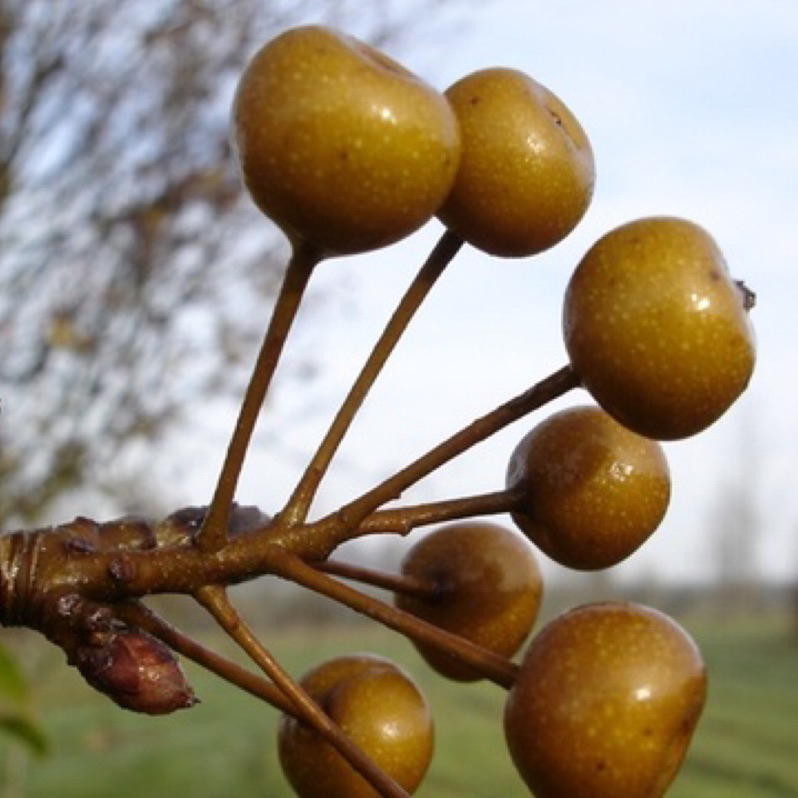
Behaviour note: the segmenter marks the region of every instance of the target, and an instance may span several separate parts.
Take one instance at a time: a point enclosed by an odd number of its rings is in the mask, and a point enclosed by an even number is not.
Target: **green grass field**
[[[0,742],[0,798],[124,798],[179,795],[183,798],[282,798],[291,796],[277,766],[274,741],[277,712],[189,665],[187,669],[203,702],[195,709],[163,718],[140,717],[118,709],[88,689],[77,675],[51,655],[33,657],[43,720],[52,743],[51,755],[37,761],[16,745]],[[701,645],[710,669],[710,699],[687,763],[668,798],[787,798],[798,796],[798,639],[785,624],[769,622],[731,626],[689,625]],[[503,692],[492,685],[453,685],[427,671],[408,644],[381,630],[353,629],[284,633],[271,643],[274,651],[296,674],[329,655],[369,649],[400,661],[418,680],[434,707],[438,747],[434,764],[418,796],[424,798],[510,798],[527,795],[504,750],[501,722]]]

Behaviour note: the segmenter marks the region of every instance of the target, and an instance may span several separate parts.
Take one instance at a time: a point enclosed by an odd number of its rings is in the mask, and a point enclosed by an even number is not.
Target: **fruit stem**
[[[446,631],[408,613],[358,591],[330,577],[279,546],[271,545],[265,554],[268,559],[271,572],[350,608],[412,639],[425,643],[465,664],[499,686],[509,689],[514,683],[518,669],[515,663],[467,640],[457,635]]]
[[[488,438],[507,426],[580,385],[580,379],[569,364],[561,368],[522,393],[479,418],[433,448],[425,454],[356,499],[341,507],[333,513],[308,526],[308,530],[324,527],[326,536],[325,545],[330,552],[338,545],[356,537],[360,528],[372,514],[379,519],[375,511],[388,502],[399,498],[404,491],[434,471],[472,447]]]
[[[292,252],[264,339],[244,397],[211,503],[195,542],[202,552],[217,552],[226,545],[229,519],[240,475],[255,425],[286,340],[313,270],[320,261],[319,251],[295,246]]]
[[[350,740],[337,724],[324,712],[301,685],[297,683],[266,648],[239,615],[229,599],[225,588],[216,584],[201,588],[195,595],[196,600],[208,611],[225,631],[250,657],[279,688],[294,705],[293,715],[297,716],[315,730],[345,758],[347,762],[365,778],[383,798],[410,798],[407,792],[382,770]]]
[[[363,520],[358,529],[358,535],[381,533],[389,533],[408,534],[418,527],[482,515],[494,515],[512,511],[524,495],[522,490],[515,488],[471,496],[376,511]]]
[[[442,235],[401,299],[332,422],[327,433],[308,465],[287,504],[280,515],[280,523],[291,525],[303,523],[307,517],[313,499],[333,457],[367,395],[416,312],[438,279],[463,245],[463,239],[447,230]]]
[[[432,598],[440,593],[440,587],[437,583],[426,581],[407,575],[390,573],[346,562],[328,560],[312,564],[314,568],[327,574],[405,595],[426,599]]]

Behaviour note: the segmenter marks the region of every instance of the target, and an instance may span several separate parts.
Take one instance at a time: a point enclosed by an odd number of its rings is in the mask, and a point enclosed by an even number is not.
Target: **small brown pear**
[[[576,268],[566,292],[563,317],[564,340],[573,367],[594,399],[621,423],[640,434],[662,440],[685,438],[701,431],[721,417],[747,387],[755,364],[755,342],[748,312],[753,303],[753,293],[731,277],[722,254],[709,234],[695,223],[675,217],[651,217],[630,222],[607,233],[593,245]]]
[[[510,753],[523,779],[537,798],[661,798],[680,767],[705,702],[706,672],[699,650],[689,635],[674,621],[659,611],[635,604],[609,602],[581,606],[551,621],[531,642],[509,695],[505,712],[505,731]]]
[[[634,553],[656,530],[664,517],[670,500],[671,486],[668,464],[660,443],[627,430],[598,406],[576,406],[557,412],[537,425],[519,442],[510,459],[507,476],[507,489],[519,492],[519,500],[512,514],[514,521],[533,543],[560,565],[581,570],[596,570],[614,566]]]
[[[402,573],[433,589],[427,595],[396,594],[397,606],[438,627],[455,634],[505,657],[513,656],[528,636],[540,609],[543,588],[540,570],[532,548],[522,536],[500,525],[486,522],[468,521],[445,525],[421,539],[409,550],[402,563]],[[416,647],[430,666],[446,677],[460,681],[474,681],[482,677],[474,670],[425,643],[415,642]]]
[[[593,152],[586,134],[575,116],[554,93],[521,71],[500,67],[480,70],[462,78],[445,92],[458,118],[462,134],[462,156],[454,185],[439,215],[445,224],[469,243],[491,254],[503,257],[521,257],[536,254],[555,245],[573,229],[586,212],[592,198],[595,175]]]
[[[431,761],[434,738],[432,716],[427,702],[409,675],[386,659],[366,654],[355,654],[326,661],[304,676],[300,683],[354,743],[410,794],[417,789]],[[380,798],[368,782],[349,765],[338,752],[315,731],[297,719],[284,715],[279,726],[278,749],[281,767],[299,798]]]
[[[326,26],[310,25],[290,29],[266,44],[252,59],[240,79],[233,106],[233,134],[244,182],[258,207],[280,227],[294,243],[309,244],[325,256],[352,254],[391,244],[414,231],[434,215],[450,189],[459,162],[460,136],[456,118],[444,95],[387,56],[354,38]]]

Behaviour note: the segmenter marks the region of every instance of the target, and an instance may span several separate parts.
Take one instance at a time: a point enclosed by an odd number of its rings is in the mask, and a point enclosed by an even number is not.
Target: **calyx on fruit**
[[[433,754],[434,734],[431,712],[425,699],[409,675],[389,660],[369,654],[353,654],[326,661],[305,675],[300,682],[308,693],[355,744],[410,794],[416,790],[425,775]],[[285,775],[300,798],[379,798],[374,789],[345,761],[343,757],[314,730],[297,719],[284,715],[281,719],[278,735],[278,750],[280,762]]]
[[[609,602],[580,606],[551,621],[530,643],[505,708],[505,731],[510,753],[523,779],[537,798],[660,798],[671,783],[683,759],[704,704],[706,693],[706,672],[701,656],[690,636],[672,619],[653,609],[636,604]]]
[[[660,444],[626,429],[599,407],[579,405],[554,414],[539,424],[523,438],[511,455],[507,475],[507,487],[511,490],[521,489],[523,493],[512,515],[516,524],[545,554],[566,567],[587,570],[607,568],[627,558],[656,530],[664,517],[669,503],[671,486],[668,464]]]
[[[244,182],[258,207],[282,228],[292,241],[312,245],[325,255],[351,254],[385,246],[413,232],[435,214],[451,187],[461,153],[458,122],[443,95],[382,53],[352,37],[325,26],[311,25],[288,30],[265,45],[252,59],[240,79],[233,106],[234,137]]]
[[[521,71],[505,68],[490,68],[475,72],[458,81],[445,92],[458,118],[462,134],[462,156],[453,187],[439,213],[440,220],[472,245],[494,255],[512,257],[533,255],[553,246],[570,233],[586,212],[593,194],[595,168],[592,149],[583,128],[564,103],[548,89]]]
[[[397,606],[441,628],[465,638],[502,656],[511,657],[526,639],[536,619],[542,599],[542,577],[533,551],[523,537],[504,527],[488,522],[469,521],[446,525],[425,536],[408,551],[402,563],[402,573],[424,583],[435,586],[435,592],[425,597],[398,593],[395,600]],[[426,644],[414,640],[414,645],[431,667],[448,678],[461,681],[472,681],[482,678],[474,670]]]
[[[755,363],[754,333],[748,315],[754,295],[731,277],[723,257],[712,237],[695,223],[674,217],[653,217],[634,221],[612,230],[596,242],[579,263],[566,290],[563,315],[564,341],[573,367],[594,399],[619,422],[642,435],[663,440],[683,438],[698,433],[721,417],[748,385]]]

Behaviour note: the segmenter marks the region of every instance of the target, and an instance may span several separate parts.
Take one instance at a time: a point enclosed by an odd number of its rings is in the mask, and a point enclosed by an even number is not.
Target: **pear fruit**
[[[597,406],[576,406],[557,412],[540,423],[523,438],[511,455],[507,476],[507,489],[521,493],[511,516],[519,529],[548,556],[563,566],[581,570],[596,570],[614,566],[634,553],[658,528],[666,513],[671,495],[670,473],[662,446],[657,442],[626,429]]]
[[[722,254],[709,234],[695,223],[675,217],[650,217],[627,223],[600,238],[581,260],[570,280],[565,297],[563,315],[564,341],[573,367],[594,399],[622,424],[640,434],[661,440],[682,439],[700,432],[721,417],[747,387],[756,361],[754,335],[748,312],[753,303],[753,293],[731,277]]]
[[[445,92],[459,120],[462,133],[463,152],[454,185],[439,215],[444,224],[474,246],[494,255],[505,257],[521,257],[535,254],[553,246],[571,232],[587,210],[592,197],[595,175],[593,152],[586,134],[575,116],[555,94],[520,70],[496,67],[478,71],[464,77]]]
[[[433,722],[429,706],[410,676],[388,660],[369,654],[354,654],[333,659],[319,665],[302,678],[300,683],[355,744],[409,793],[413,793],[422,781],[432,757],[434,740]],[[347,763],[339,753],[314,730],[295,718],[283,715],[278,732],[278,754],[283,771],[299,798],[380,798],[368,782]]]
[[[325,26],[309,25],[290,29],[266,44],[252,59],[240,78],[233,104],[233,134],[244,182],[257,206],[281,228],[293,243],[313,246],[324,256],[352,254],[391,244],[416,230],[435,214],[451,187],[460,157],[460,135],[456,117],[442,94],[381,52],[352,37]]]
[[[428,595],[397,594],[394,601],[398,607],[438,627],[455,634],[505,657],[512,657],[526,639],[537,617],[542,599],[542,576],[532,548],[521,535],[500,525],[486,522],[468,521],[442,526],[415,543],[404,558],[401,568],[403,574],[434,588]],[[414,645],[430,666],[442,675],[457,681],[476,681],[481,675],[428,644],[414,641]]]
[[[703,707],[706,694],[706,671],[701,655],[693,640],[676,622],[660,612],[638,604],[611,602],[584,605],[555,618],[530,642],[505,708],[505,734],[512,759],[535,798],[660,798],[672,782],[682,762]]]

